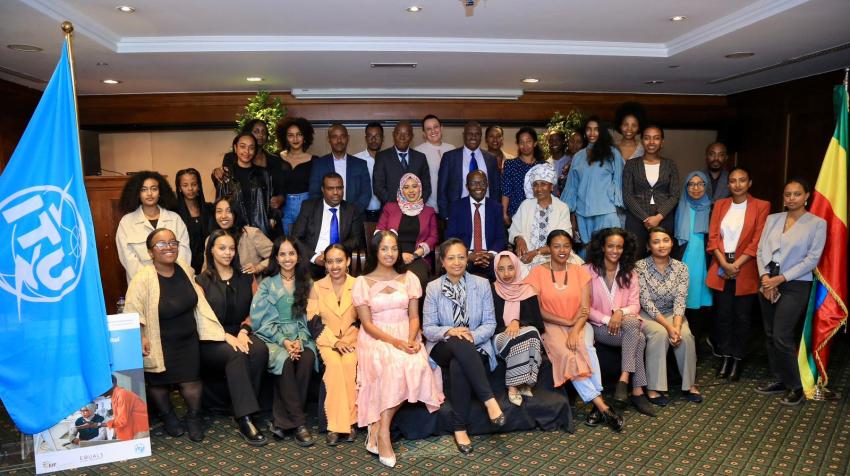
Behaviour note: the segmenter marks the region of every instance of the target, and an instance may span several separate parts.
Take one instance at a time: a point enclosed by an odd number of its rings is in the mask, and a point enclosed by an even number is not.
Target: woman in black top
[[[240,271],[235,240],[227,231],[219,229],[211,232],[205,252],[207,267],[195,280],[203,290],[207,300],[226,333],[235,337],[239,344],[238,350],[222,343],[202,342],[200,349],[201,361],[206,372],[210,373],[225,374],[230,393],[234,416],[241,435],[249,445],[262,446],[268,443],[267,439],[254,425],[250,416],[260,410],[257,397],[268,360],[268,349],[263,342],[251,336],[250,308],[253,297],[252,285],[254,276]]]
[[[284,164],[288,169],[284,185],[287,193],[283,213],[283,232],[288,235],[299,213],[302,202],[308,199],[309,183],[313,159],[318,158],[307,152],[314,140],[314,129],[307,119],[296,117],[288,117],[277,128],[278,139],[283,149],[280,154]]]
[[[176,210],[185,223],[190,240],[189,247],[192,253],[191,265],[197,275],[202,269],[204,254],[204,244],[210,230],[210,222],[212,218],[212,205],[205,200],[200,174],[195,168],[181,169],[176,173],[176,192],[178,203]]]

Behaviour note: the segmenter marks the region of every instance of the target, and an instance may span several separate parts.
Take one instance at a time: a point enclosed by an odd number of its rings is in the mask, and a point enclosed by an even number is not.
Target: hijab
[[[504,301],[503,320],[506,327],[511,322],[520,318],[520,305],[521,301],[536,295],[536,291],[530,284],[524,283],[520,276],[521,267],[519,258],[513,253],[509,251],[503,251],[497,254],[493,262],[494,268],[498,266],[498,264],[502,257],[508,257],[513,265],[516,272],[513,279],[509,282],[505,281],[496,273],[495,291]]]
[[[414,173],[407,173],[402,176],[399,184],[399,188],[397,192],[397,202],[403,214],[409,216],[418,216],[425,206],[424,201],[422,198],[422,182]],[[413,179],[419,186],[419,195],[415,200],[411,201],[403,194],[403,187],[406,181],[411,179]]]
[[[711,208],[712,203],[708,195],[709,180],[703,171],[693,171],[686,178],[682,190],[675,217],[675,237],[678,241],[680,245],[684,244],[689,240],[691,232],[691,225],[693,225],[693,233],[708,234]],[[688,182],[695,176],[701,178],[706,185],[705,192],[703,196],[698,200],[692,199],[688,192]],[[695,210],[694,223],[690,223],[690,209]]]
[[[524,190],[526,199],[534,198],[532,186],[535,181],[546,181],[554,185],[556,182],[556,176],[553,166],[547,163],[543,164],[538,164],[531,168],[526,174],[524,180]]]

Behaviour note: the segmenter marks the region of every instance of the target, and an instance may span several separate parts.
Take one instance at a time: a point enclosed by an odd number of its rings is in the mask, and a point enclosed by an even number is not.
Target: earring
[[[804,203],[804,207],[807,206],[808,202],[806,200]]]

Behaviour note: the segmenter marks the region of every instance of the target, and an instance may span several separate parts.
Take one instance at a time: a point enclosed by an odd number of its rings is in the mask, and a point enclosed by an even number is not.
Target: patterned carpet
[[[152,433],[153,456],[146,459],[93,467],[66,473],[77,475],[162,475],[166,474],[233,475],[377,475],[469,475],[580,475],[591,474],[658,475],[680,474],[699,475],[845,475],[850,464],[850,361],[847,335],[840,335],[832,356],[830,388],[842,393],[840,401],[828,403],[809,403],[797,408],[782,408],[777,397],[763,397],[752,392],[758,381],[766,377],[764,355],[755,355],[738,384],[720,383],[714,379],[711,355],[701,355],[698,383],[706,399],[700,406],[676,398],[653,419],[627,410],[627,424],[622,434],[615,434],[605,427],[591,428],[579,423],[575,435],[561,432],[527,432],[473,437],[475,452],[473,457],[459,456],[450,436],[396,443],[398,466],[391,470],[380,465],[363,447],[364,433],[354,445],[342,443],[334,449],[326,446],[322,434],[314,447],[303,449],[290,439],[252,449],[239,438],[229,417],[208,417],[210,428],[203,444],[195,444],[184,438],[168,438],[158,426]],[[0,473],[34,475],[32,461],[21,462],[19,454],[4,454],[0,466]],[[16,433],[5,416],[0,424],[4,450],[15,449]],[[576,408],[577,422],[583,421],[585,408]]]

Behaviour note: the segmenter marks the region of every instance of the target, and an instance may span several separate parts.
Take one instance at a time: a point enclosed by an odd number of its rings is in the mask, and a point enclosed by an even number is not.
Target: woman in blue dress
[[[690,277],[688,293],[686,303],[686,311],[691,322],[697,338],[703,336],[706,327],[705,316],[700,308],[709,308],[713,305],[712,293],[706,284],[707,270],[706,242],[709,229],[711,209],[711,200],[706,193],[706,187],[709,182],[707,177],[703,171],[695,171],[688,175],[684,184],[675,216],[675,236],[680,247],[681,261],[687,265]]]
[[[522,127],[516,134],[516,141],[518,149],[518,155],[515,159],[505,160],[504,165],[502,183],[502,207],[506,226],[510,225],[514,215],[526,197],[524,186],[525,176],[531,168],[538,164],[545,163],[542,152],[538,144],[536,131],[530,127]]]
[[[621,227],[625,224],[621,219],[623,205],[622,192],[622,175],[624,162],[619,151],[614,145],[608,128],[595,116],[591,116],[585,123],[584,132],[589,145],[577,153],[574,157],[565,188],[560,197],[575,215],[578,234],[577,239],[588,243],[594,232],[600,229],[612,227]]]

